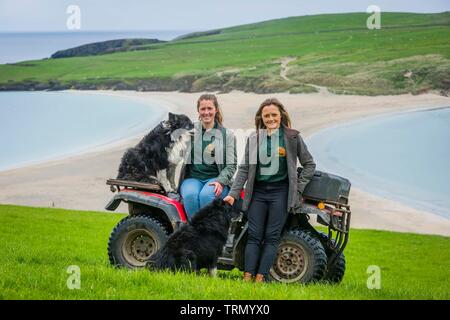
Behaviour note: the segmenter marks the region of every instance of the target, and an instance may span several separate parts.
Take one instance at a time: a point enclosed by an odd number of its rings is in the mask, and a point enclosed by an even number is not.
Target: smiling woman
[[[201,208],[211,202],[217,197],[224,198],[228,192],[231,181],[237,166],[236,161],[236,141],[234,136],[230,131],[223,127],[223,116],[216,96],[212,94],[205,94],[200,96],[197,102],[197,109],[199,122],[195,126],[195,132],[192,145],[190,162],[186,167],[185,179],[180,188],[180,192],[184,200],[186,212],[190,219]]]
[[[0,160],[0,170],[4,170],[84,152],[88,150],[139,134],[150,129],[164,117],[165,109],[150,106],[142,103],[134,102],[117,97],[89,94],[63,92],[57,93],[51,92],[9,92],[0,94],[0,145],[2,146]]]

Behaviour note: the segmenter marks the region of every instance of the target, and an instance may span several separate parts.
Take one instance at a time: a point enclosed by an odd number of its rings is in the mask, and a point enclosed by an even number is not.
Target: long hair
[[[216,96],[213,94],[204,94],[200,96],[197,101],[197,111],[199,111],[200,103],[202,100],[212,101],[216,109],[215,120],[220,126],[223,126],[223,115]]]
[[[256,130],[259,131],[259,129],[266,129],[266,125],[265,127],[262,117],[262,112],[263,108],[270,105],[274,105],[277,106],[281,115],[281,125],[283,125],[289,128],[291,127],[291,122],[290,117],[284,106],[278,99],[274,98],[270,98],[263,101],[260,106],[256,113],[255,118],[255,122]]]

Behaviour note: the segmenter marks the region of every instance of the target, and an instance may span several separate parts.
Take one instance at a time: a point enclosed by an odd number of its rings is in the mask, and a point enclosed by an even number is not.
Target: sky
[[[403,0],[350,0],[346,1],[302,0],[166,0],[20,0],[0,0],[0,32],[21,31],[67,31],[67,24],[70,14],[66,12],[69,5],[77,5],[80,10],[80,31],[122,30],[182,30],[199,31],[238,25],[291,16],[311,15],[325,13],[364,12],[369,5],[377,5],[382,11],[411,12],[424,12],[429,13],[450,11],[450,0],[407,1]]]

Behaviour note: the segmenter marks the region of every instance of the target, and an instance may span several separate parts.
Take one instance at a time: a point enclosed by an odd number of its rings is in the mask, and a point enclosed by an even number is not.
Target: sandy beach
[[[135,145],[141,138],[135,136],[95,150],[67,158],[7,171],[0,172],[0,203],[97,211],[104,211],[104,207],[113,195],[105,183],[106,179],[115,177],[122,154],[127,148]],[[316,94],[259,94],[236,92],[217,95],[224,115],[226,127],[234,129],[249,129],[253,127],[254,114],[259,105],[265,98],[275,96],[285,104],[291,116],[294,128],[300,130],[304,138],[328,126],[340,124],[353,120],[387,113],[426,108],[450,106],[450,98],[434,94],[367,97],[367,96],[335,95],[324,91]],[[352,210],[352,227],[432,234],[450,235],[450,220],[430,213],[418,210],[401,203],[375,196],[352,187],[350,198],[350,203]],[[174,113],[183,113],[195,120],[197,116],[195,104],[200,93],[112,91],[82,91],[87,94],[103,94],[119,96],[135,99],[146,103],[159,105]],[[238,155],[240,160],[242,152],[242,142],[238,146]],[[118,211],[127,212],[127,206],[121,205]]]

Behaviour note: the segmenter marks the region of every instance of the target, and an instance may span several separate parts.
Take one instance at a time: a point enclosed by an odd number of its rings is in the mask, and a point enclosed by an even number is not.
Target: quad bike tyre
[[[111,265],[122,267],[133,268],[145,267],[146,261],[167,241],[168,236],[168,232],[159,221],[145,214],[128,216],[121,220],[113,230],[110,236],[108,244],[108,254]]]
[[[282,236],[278,249],[276,259],[268,275],[269,281],[274,281],[286,283],[304,283],[302,284],[312,283],[321,280],[324,276],[327,265],[327,256],[325,250],[320,241],[309,231],[298,229],[291,229]]]
[[[343,252],[340,253],[335,262],[331,268],[326,270],[323,281],[333,284],[337,284],[341,282],[344,276],[346,268],[346,262],[345,257]],[[322,232],[319,232],[320,236],[324,242],[328,241],[328,235]],[[332,255],[332,250],[324,246],[328,259]],[[333,238],[331,241],[334,246],[335,242]]]

